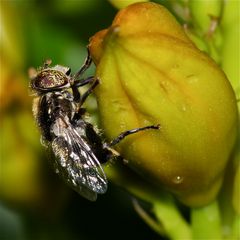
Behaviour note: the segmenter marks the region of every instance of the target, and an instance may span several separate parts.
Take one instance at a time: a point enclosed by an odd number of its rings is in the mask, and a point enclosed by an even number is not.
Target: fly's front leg
[[[43,68],[45,69],[49,67],[51,65],[52,61],[51,59],[46,59],[43,64]]]
[[[79,78],[90,66],[92,62],[92,58],[91,58],[89,49],[87,47],[87,54],[88,54],[83,65],[81,67],[79,71],[74,75],[73,79],[75,80]]]
[[[127,136],[133,134],[138,133],[136,132],[144,131],[148,129],[160,129],[160,125],[159,124],[157,125],[152,125],[140,128],[136,128],[131,130],[128,130],[123,132],[109,143],[109,147],[111,147],[117,144]]]
[[[79,71],[73,76],[72,81],[73,79],[72,88],[74,99],[75,102],[80,102],[81,100],[81,95],[78,89],[78,87],[84,86],[85,85],[94,81],[94,77],[89,77],[83,80],[78,80],[78,79],[90,66],[92,62],[89,49],[87,47],[87,53],[88,53],[84,63],[81,67]]]
[[[83,79],[75,80],[73,86],[76,87],[81,87],[90,83],[93,83],[95,79],[95,77],[93,76],[91,76],[85,79]]]

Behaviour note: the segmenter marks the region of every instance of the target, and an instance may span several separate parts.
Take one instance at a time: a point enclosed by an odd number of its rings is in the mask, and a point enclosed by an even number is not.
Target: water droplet
[[[186,111],[186,106],[184,104],[182,107],[182,111],[186,112],[184,111]]]
[[[180,176],[176,176],[175,178],[174,176],[173,183],[178,184],[182,183],[183,181],[183,177]]]

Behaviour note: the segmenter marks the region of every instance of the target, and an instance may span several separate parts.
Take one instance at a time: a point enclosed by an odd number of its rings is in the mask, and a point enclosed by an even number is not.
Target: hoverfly
[[[95,87],[99,84],[99,80],[93,77],[89,77],[85,79],[81,79],[82,74],[86,71],[91,64],[92,61],[88,50],[88,55],[83,65],[77,73],[72,76],[70,68],[60,65],[50,66],[51,62],[47,60],[40,69],[30,71],[30,87],[36,97],[33,101],[33,114],[41,133],[41,139],[43,144],[52,150],[55,156],[53,163],[55,171],[68,185],[82,196],[92,201],[97,200],[97,194],[104,194],[107,189],[107,179],[101,164],[106,162],[115,155],[119,155],[111,147],[115,145],[121,140],[128,135],[146,129],[158,129],[159,125],[133,129],[122,133],[109,144],[103,142],[101,138],[93,126],[84,119],[85,110],[82,106],[84,102]],[[88,84],[90,85],[87,91],[81,95],[78,88]]]

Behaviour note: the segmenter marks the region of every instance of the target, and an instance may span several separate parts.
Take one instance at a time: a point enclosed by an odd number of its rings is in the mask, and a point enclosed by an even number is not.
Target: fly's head
[[[29,70],[29,75],[31,80],[30,85],[31,90],[39,95],[49,92],[57,91],[61,91],[63,89],[69,88],[71,84],[70,68],[64,66],[58,65],[51,67],[50,65],[51,61],[44,62],[44,66],[37,70],[33,68]]]

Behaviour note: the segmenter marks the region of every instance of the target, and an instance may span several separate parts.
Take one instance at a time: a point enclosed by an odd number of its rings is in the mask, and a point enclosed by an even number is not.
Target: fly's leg
[[[78,88],[79,87],[83,86],[90,83],[93,83],[95,79],[92,75],[91,77],[86,78],[86,79],[74,81],[74,83],[71,88],[72,88],[73,95],[75,103],[76,102],[80,102],[81,100],[81,95]]]
[[[87,47],[87,54],[88,54],[83,65],[81,67],[79,71],[74,75],[73,79],[75,80],[79,78],[90,66],[92,62],[92,58],[91,58],[89,49]]]
[[[94,82],[92,84],[89,88],[81,97],[80,102],[80,106],[84,103],[87,98],[93,91],[99,83],[99,79],[97,79],[95,80],[94,78]]]
[[[108,146],[111,147],[117,144],[127,136],[133,134],[138,133],[136,132],[144,131],[148,129],[159,129],[160,127],[159,123],[158,125],[152,125],[140,128],[136,128],[131,130],[128,130],[123,132],[118,136],[110,142]]]
[[[78,87],[84,86],[85,85],[94,81],[94,77],[89,77],[83,80],[78,80],[78,79],[90,66],[92,62],[92,58],[91,58],[89,49],[87,47],[87,56],[84,63],[81,67],[79,71],[73,76],[73,80],[72,89],[75,103],[76,102],[80,102],[81,100],[81,95],[78,89]]]
[[[95,78],[94,76],[91,76],[85,79],[83,79],[75,80],[73,86],[76,87],[81,87],[87,84],[92,83],[94,82]]]
[[[81,97],[81,95],[77,86],[77,85],[72,86],[73,96],[74,96],[74,100],[78,105],[78,109],[77,109],[75,114],[74,119],[79,119],[80,117],[80,116],[84,115],[85,111],[85,109],[81,107],[82,105],[90,94],[91,94],[95,87],[99,84],[99,80],[92,77],[87,79],[89,79],[89,81],[85,84],[92,82],[93,82],[91,86],[89,88]]]
[[[123,160],[123,159],[120,154],[116,151],[112,147],[117,144],[127,136],[133,134],[138,133],[136,132],[144,131],[150,129],[160,129],[160,124],[156,124],[158,125],[152,125],[140,128],[136,128],[131,130],[128,130],[123,132],[109,143],[104,143],[103,146],[103,150],[104,148],[106,152],[105,155],[105,161],[103,162],[106,162],[114,157],[119,158]]]

